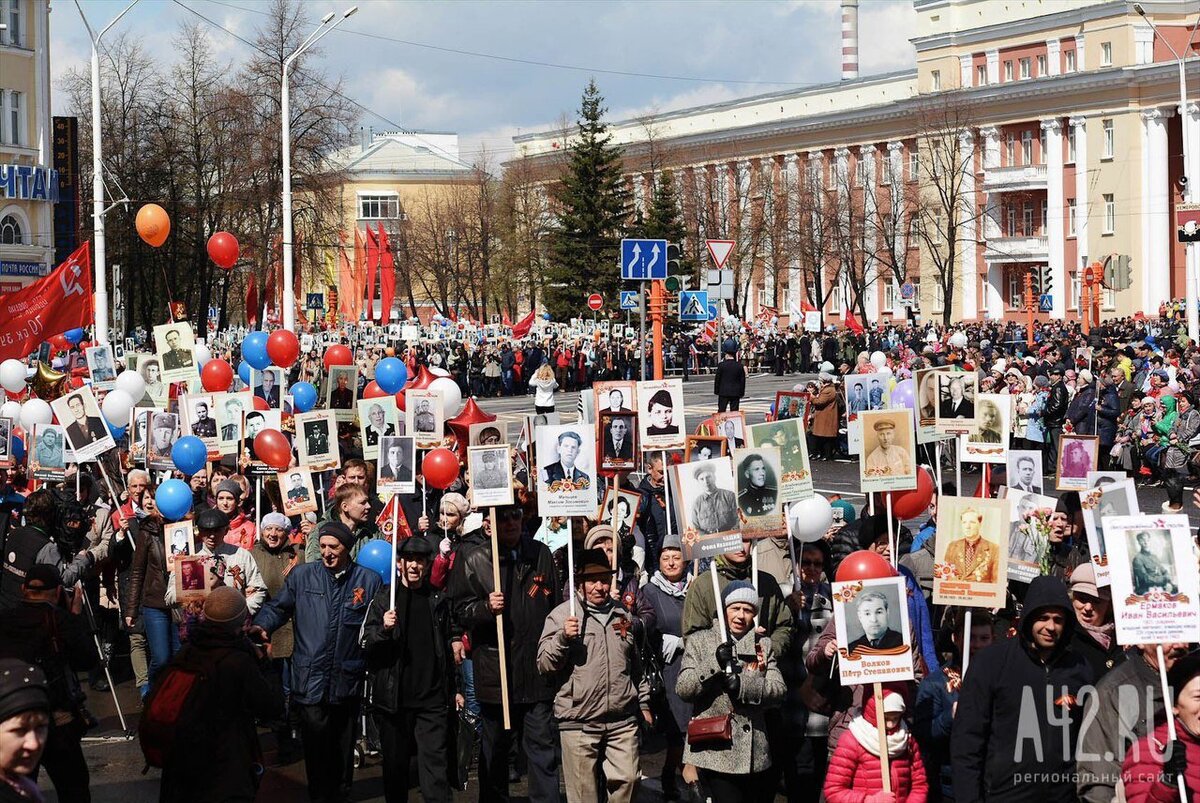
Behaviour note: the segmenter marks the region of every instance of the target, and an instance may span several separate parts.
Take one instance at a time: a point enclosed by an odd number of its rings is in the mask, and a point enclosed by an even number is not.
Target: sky
[[[320,58],[327,71],[344,79],[347,95],[370,110],[359,122],[378,131],[395,127],[459,133],[461,158],[470,163],[486,148],[494,165],[512,157],[514,135],[549,129],[566,113],[573,119],[587,79],[595,77],[613,120],[834,81],[840,77],[840,7],[837,0],[629,0],[413,2],[409,0],[358,0],[359,11],[320,42]],[[207,26],[217,56],[234,67],[249,55],[250,47],[186,9],[191,9],[241,37],[251,38],[267,0],[142,0],[112,30],[141,38],[150,53],[167,64],[171,58],[171,32],[187,19]],[[916,16],[911,0],[860,0],[860,45],[861,75],[913,67]],[[56,79],[71,66],[86,66],[90,45],[74,1],[53,0],[51,18],[51,70]],[[94,27],[103,26],[123,9],[129,0],[83,0],[82,7]],[[325,11],[344,11],[354,0],[305,0],[316,22]],[[67,113],[56,85],[53,103],[55,114]]]

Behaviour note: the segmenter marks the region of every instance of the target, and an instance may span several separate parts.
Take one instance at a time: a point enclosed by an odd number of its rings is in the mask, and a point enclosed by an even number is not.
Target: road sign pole
[[[645,381],[646,377],[646,297],[644,292],[639,292],[640,333],[639,345],[640,363],[640,373],[639,378]]]

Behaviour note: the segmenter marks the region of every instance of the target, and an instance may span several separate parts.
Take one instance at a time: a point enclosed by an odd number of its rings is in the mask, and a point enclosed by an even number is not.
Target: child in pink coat
[[[916,741],[908,732],[902,721],[906,706],[903,696],[895,690],[885,689],[883,699],[883,714],[886,726],[891,792],[883,791],[875,696],[868,697],[861,715],[854,718],[839,740],[829,763],[824,788],[828,803],[926,803],[928,788],[923,764]]]

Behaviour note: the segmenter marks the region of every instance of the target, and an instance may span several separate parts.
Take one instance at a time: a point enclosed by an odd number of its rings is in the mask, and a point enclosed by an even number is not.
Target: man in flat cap
[[[874,422],[873,428],[878,445],[866,456],[866,471],[869,475],[900,476],[912,473],[913,467],[912,459],[907,449],[896,444],[896,424],[887,418]]]

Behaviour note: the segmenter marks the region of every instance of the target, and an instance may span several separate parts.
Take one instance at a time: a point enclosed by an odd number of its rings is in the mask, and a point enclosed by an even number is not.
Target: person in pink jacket
[[[1188,802],[1200,801],[1200,651],[1194,651],[1174,664],[1168,673],[1168,685],[1174,695],[1175,741],[1170,741],[1167,721],[1163,721],[1151,732],[1132,745],[1126,755],[1122,768],[1122,778],[1126,803],[1181,803],[1180,778],[1188,791]]]
[[[256,525],[240,507],[242,488],[237,481],[231,478],[219,483],[216,494],[216,508],[229,517],[229,530],[224,539],[225,543],[238,546],[249,551],[254,546],[256,539]]]
[[[892,792],[883,791],[875,697],[868,696],[862,714],[854,718],[838,742],[829,763],[823,792],[829,803],[925,803],[928,793],[925,771],[916,740],[909,734],[902,721],[906,706],[904,698],[898,691],[884,687],[883,712],[887,734],[887,748]]]

